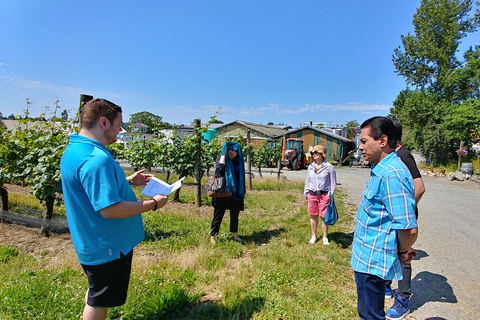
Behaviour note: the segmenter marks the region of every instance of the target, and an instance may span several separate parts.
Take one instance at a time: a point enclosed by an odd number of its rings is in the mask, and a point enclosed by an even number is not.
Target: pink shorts
[[[307,193],[308,209],[308,213],[313,216],[318,216],[318,214],[321,218],[325,218],[326,213],[329,200],[329,195],[327,192],[326,194],[312,195]]]

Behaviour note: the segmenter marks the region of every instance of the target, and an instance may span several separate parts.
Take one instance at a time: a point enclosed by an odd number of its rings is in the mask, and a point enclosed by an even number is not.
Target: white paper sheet
[[[159,194],[167,195],[171,193],[180,188],[185,177],[183,177],[171,185],[157,178],[153,177],[152,177],[141,193],[142,195],[152,197]]]

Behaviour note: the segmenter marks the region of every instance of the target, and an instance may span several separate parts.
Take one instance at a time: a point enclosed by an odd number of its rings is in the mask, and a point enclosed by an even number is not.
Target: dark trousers
[[[384,305],[386,281],[377,276],[365,273],[355,272],[355,280],[357,288],[357,310],[359,315],[362,320],[384,320],[385,318]]]
[[[409,266],[402,266],[402,271],[403,279],[398,281],[398,287],[396,291],[397,294],[403,297],[408,299],[410,298],[412,294],[411,289],[411,276],[412,272],[411,268],[411,264],[407,265]],[[392,281],[387,281],[385,285],[390,286],[392,282]]]
[[[224,208],[215,208],[214,210],[214,214],[211,226],[211,236],[215,236],[218,235],[220,228],[226,209]],[[238,231],[238,227],[239,217],[240,208],[236,206],[233,206],[233,207],[229,209],[230,213],[230,230],[232,233],[236,233]]]

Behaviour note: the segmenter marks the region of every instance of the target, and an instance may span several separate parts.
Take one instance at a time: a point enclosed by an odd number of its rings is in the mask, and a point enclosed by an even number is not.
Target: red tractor
[[[307,167],[307,158],[303,149],[303,144],[304,140],[297,138],[288,138],[284,139],[282,152],[282,157],[281,162],[282,166],[287,166],[288,169],[295,169],[293,170],[303,169]]]

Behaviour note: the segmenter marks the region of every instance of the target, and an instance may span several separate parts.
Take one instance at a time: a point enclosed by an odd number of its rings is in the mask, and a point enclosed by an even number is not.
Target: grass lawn
[[[135,250],[132,275],[127,302],[123,307],[109,309],[108,319],[353,319],[357,318],[355,282],[349,262],[355,211],[353,206],[346,204],[340,187],[335,198],[341,220],[329,230],[330,246],[323,246],[321,241],[312,246],[307,243],[311,235],[302,182],[253,179],[253,191],[247,190],[245,202],[246,211],[240,213],[239,234],[245,242],[235,243],[229,233],[229,217],[227,212],[216,245],[210,245],[209,232],[213,209],[204,196],[202,208],[195,208],[193,188],[187,178],[180,192],[180,203],[169,202],[162,210],[143,214],[146,238]],[[57,241],[47,249],[29,250],[7,241],[0,244],[0,319],[80,319],[83,309],[87,280],[79,264],[67,235],[62,235],[63,242]],[[27,195],[20,195],[10,191],[12,211],[19,211],[21,207],[33,207]],[[35,237],[36,246],[60,235],[53,235],[49,238]],[[64,214],[61,207],[56,210],[57,219]],[[134,191],[140,196],[141,187]]]

